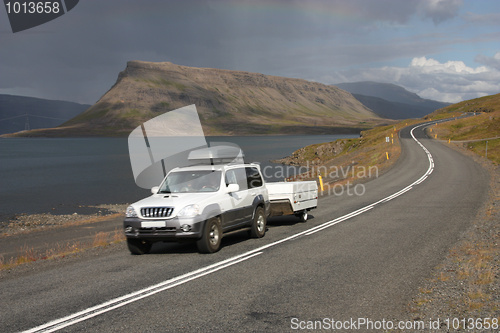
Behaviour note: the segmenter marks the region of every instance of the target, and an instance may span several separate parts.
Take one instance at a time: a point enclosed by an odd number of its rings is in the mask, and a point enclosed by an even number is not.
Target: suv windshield
[[[214,171],[208,170],[206,171],[185,171],[173,172],[168,175],[161,187],[159,193],[172,193],[215,192],[219,190],[221,182],[221,171]]]

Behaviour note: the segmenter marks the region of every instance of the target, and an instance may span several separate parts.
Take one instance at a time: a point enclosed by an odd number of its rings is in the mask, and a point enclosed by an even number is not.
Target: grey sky
[[[250,71],[273,75],[302,78],[330,84],[351,81],[372,80],[399,84],[423,97],[452,102],[500,92],[500,2],[493,0],[321,0],[302,1],[284,0],[211,1],[189,0],[178,1],[152,0],[82,0],[73,10],[57,19],[35,28],[13,34],[8,23],[5,9],[0,9],[0,92],[73,101],[92,104],[110,88],[128,60],[167,61],[182,65]]]

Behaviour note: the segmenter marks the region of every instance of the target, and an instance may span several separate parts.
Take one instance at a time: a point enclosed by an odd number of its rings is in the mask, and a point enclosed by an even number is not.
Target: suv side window
[[[236,169],[231,169],[227,170],[225,176],[225,180],[226,186],[229,184],[238,184],[240,188],[240,191],[248,189],[248,185],[246,173],[244,168],[234,168]]]
[[[246,172],[247,184],[249,189],[263,186],[263,182],[259,172],[257,168],[253,167],[246,167]]]

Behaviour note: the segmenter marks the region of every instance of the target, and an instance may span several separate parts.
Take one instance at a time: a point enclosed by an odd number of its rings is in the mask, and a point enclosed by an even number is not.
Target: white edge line
[[[236,264],[262,254],[264,252],[254,252],[250,254],[237,256],[203,268],[171,279],[144,289],[113,299],[109,301],[65,317],[47,323],[23,332],[53,332],[63,328],[91,318],[101,314],[115,309],[136,301],[150,296],[160,292],[177,286]]]

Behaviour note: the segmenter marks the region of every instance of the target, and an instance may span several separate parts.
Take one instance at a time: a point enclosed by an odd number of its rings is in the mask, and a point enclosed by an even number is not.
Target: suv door
[[[260,173],[256,167],[247,167],[245,168],[247,179],[247,185],[249,189],[253,189],[262,187],[263,185],[263,181],[261,177]]]
[[[248,186],[250,196],[252,197],[252,205],[253,203],[253,198],[262,193],[262,191],[263,181],[260,173],[256,167],[246,167],[247,186]]]
[[[260,171],[255,167],[246,167],[247,180],[247,184],[249,189],[249,194],[251,198],[250,207],[249,206],[251,216],[253,216],[254,210],[255,209],[254,204],[255,199],[261,194],[262,196],[264,183]],[[264,198],[260,198],[260,200],[264,200]]]
[[[235,228],[239,226],[247,223],[251,220],[253,212],[248,208],[252,206],[253,198],[249,193],[247,175],[245,167],[239,167],[226,170],[225,179],[226,186],[230,184],[239,184],[239,192],[230,193],[225,196],[221,205],[223,212],[222,222],[224,231]]]

